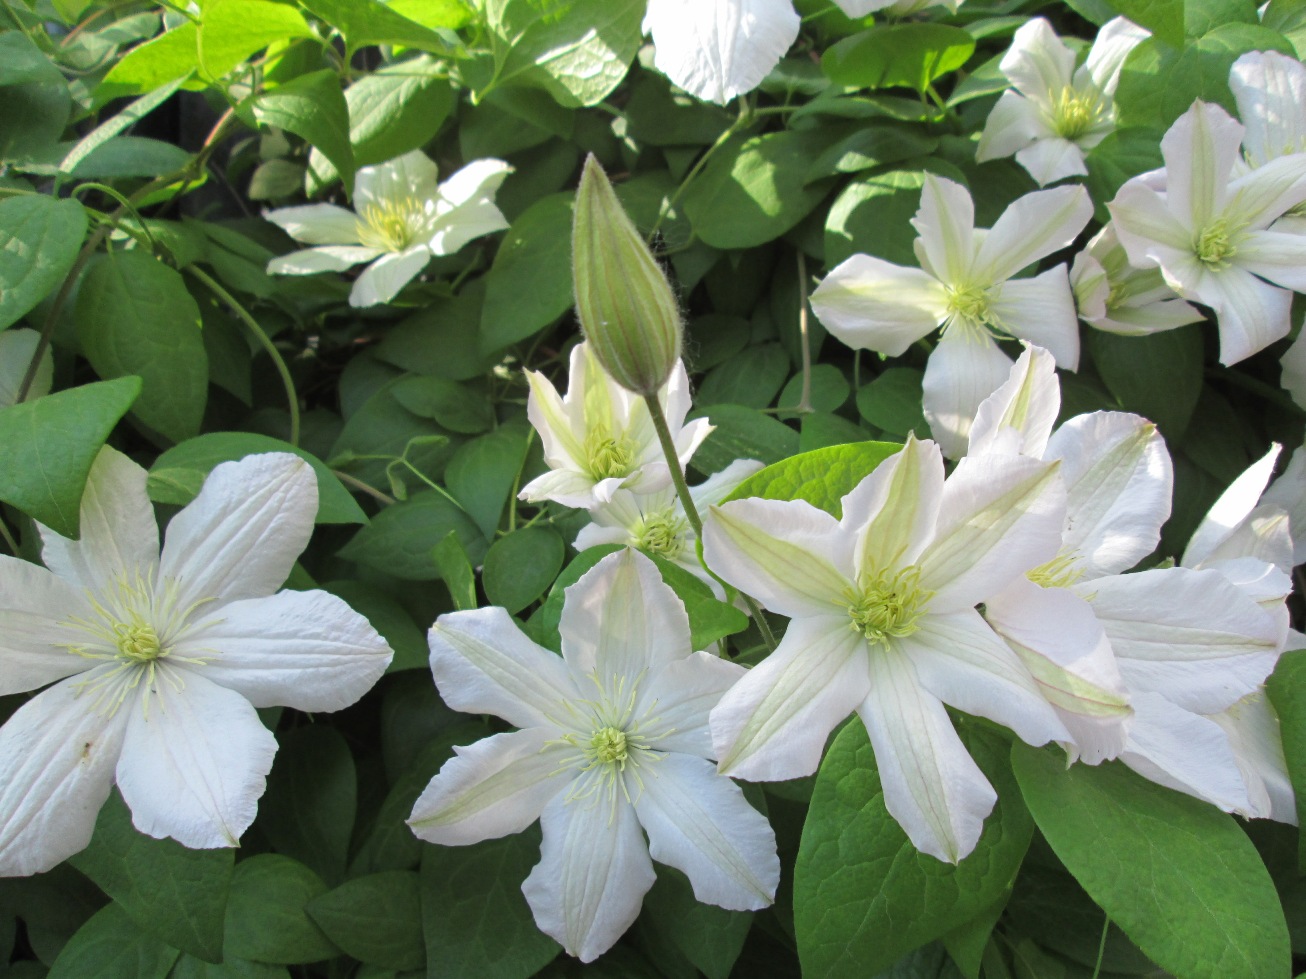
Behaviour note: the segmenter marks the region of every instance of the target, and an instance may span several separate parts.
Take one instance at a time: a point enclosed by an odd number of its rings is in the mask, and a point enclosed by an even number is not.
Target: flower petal
[[[944,481],[943,459],[937,445],[931,441],[920,442],[910,435],[902,451],[886,459],[841,500],[843,516],[841,526],[855,537],[854,578],[914,564],[922,549],[933,538]]]
[[[637,551],[627,548],[603,558],[565,591],[559,629],[562,639],[562,654],[574,676],[594,675],[605,691],[621,684],[632,685],[641,674],[686,657],[692,651],[688,616],[683,603],[665,582],[651,560]]]
[[[1290,333],[1291,292],[1272,285],[1234,265],[1221,271],[1206,271],[1199,280],[1193,297],[1216,310],[1220,342],[1220,362],[1228,366],[1247,358]]]
[[[431,250],[424,241],[402,252],[383,255],[365,269],[352,286],[349,301],[351,306],[359,308],[390,302],[404,286],[421,272],[431,260]]]
[[[1092,217],[1092,203],[1082,186],[1065,186],[1026,194],[1009,205],[983,240],[973,267],[973,277],[988,283],[1003,282],[1027,266],[1053,252],[1070,245]]]
[[[549,727],[534,727],[519,731],[498,734],[457,749],[417,800],[407,824],[420,839],[444,845],[467,845],[520,832],[538,819],[546,803],[570,787],[573,775],[563,771],[569,756],[578,754],[577,749],[556,740],[557,729]]]
[[[649,675],[638,687],[638,696],[632,716],[653,718],[640,728],[655,750],[680,752],[703,758],[714,757],[708,715],[727,691],[748,673],[742,666],[706,652],[696,652],[688,657],[667,664]]]
[[[1056,34],[1047,20],[1041,17],[1030,20],[1015,32],[1010,46],[1000,62],[1000,69],[1014,87],[1030,97],[1046,97],[1048,93],[1058,93],[1071,82],[1075,64],[1075,56]]]
[[[1061,404],[1060,387],[1055,375],[1055,362],[1051,354],[1041,347],[1028,344],[1011,370],[1008,380],[981,403],[970,431],[968,451],[970,455],[980,455],[998,448],[1001,434],[1009,429],[1019,439],[1009,451],[1042,459]]]
[[[317,512],[317,483],[312,468],[302,459],[288,453],[264,453],[217,465],[207,477],[197,497],[172,519],[167,529],[160,565],[160,578],[175,580],[181,592],[177,602],[182,609],[193,602],[216,599],[220,602],[271,595],[283,584],[311,536]]]
[[[5,625],[0,631],[0,656],[5,664],[0,676],[0,695],[24,692],[92,668],[97,662],[77,655],[69,649],[87,642],[89,635],[69,622],[74,616],[92,622],[97,618],[84,593],[45,569],[10,556],[0,554],[0,619]]]
[[[1174,567],[1108,577],[1075,586],[1074,591],[1089,600],[1116,653],[1122,675],[1132,691],[1154,691],[1187,710],[1205,714],[1220,711],[1257,689],[1274,667],[1281,637],[1274,619],[1218,572]]]
[[[1194,234],[1201,230],[1186,223],[1188,216],[1172,213],[1166,197],[1136,177],[1126,182],[1107,206],[1112,218],[1111,224],[1127,254],[1130,264],[1138,268],[1160,266],[1171,278],[1196,263],[1193,242]]]
[[[757,781],[785,780],[810,774],[817,768],[828,734],[862,701],[870,684],[866,639],[851,628],[847,616],[824,616],[793,619],[779,647],[728,691],[710,714],[714,750],[722,773]]]
[[[98,595],[114,592],[117,583],[133,585],[143,582],[152,583],[159,556],[157,523],[146,490],[147,472],[129,458],[111,447],[106,446],[101,449],[92,465],[80,506],[80,539],[75,541],[63,537],[47,527],[38,524],[42,539],[42,558],[51,571],[80,588]]]
[[[191,848],[234,847],[255,818],[258,798],[263,794],[278,742],[263,725],[247,699],[189,670],[158,666],[148,688],[142,683],[142,696],[128,699],[120,709],[127,714],[127,728],[116,772],[117,785],[132,812],[135,828],[155,838],[170,837]]]
[[[1236,257],[1239,266],[1271,282],[1298,292],[1306,292],[1306,237],[1274,230],[1250,232],[1238,245]],[[1306,155],[1302,155],[1301,162],[1306,166]]]
[[[389,161],[377,165],[361,167],[357,172],[354,185],[354,202],[360,213],[367,207],[412,201],[424,202],[434,200],[438,193],[438,168],[421,150],[413,150]]]
[[[969,191],[958,183],[925,171],[919,210],[911,221],[919,236],[918,254],[923,251],[922,264],[926,271],[946,283],[953,284],[963,282],[969,278],[975,253],[974,208]]]
[[[266,270],[268,274],[281,274],[304,275],[330,271],[343,272],[362,262],[369,262],[383,254],[380,250],[366,246],[322,246],[297,251],[269,260]]]
[[[954,865],[970,853],[978,842],[984,821],[996,802],[996,793],[962,744],[942,703],[919,684],[909,659],[893,650],[877,658],[871,690],[857,710],[868,731],[875,755],[886,807],[918,850]]]
[[[1268,452],[1239,475],[1212,505],[1191,537],[1180,563],[1187,567],[1196,567],[1211,557],[1219,546],[1237,529],[1256,507],[1273,473],[1282,446],[1275,443]]]
[[[1013,91],[1005,91],[1001,96],[988,116],[976,150],[976,162],[982,162],[1011,156],[1036,140],[1050,135],[1051,130],[1038,107],[1033,101]]]
[[[941,285],[929,274],[918,269],[902,267],[872,256],[857,254],[842,262],[821,282],[811,296],[811,307],[823,325],[840,340],[854,349],[870,349],[892,356],[900,356],[914,343],[937,327],[946,315],[946,302]]]
[[[367,620],[340,598],[321,590],[281,592],[269,597],[248,599],[224,605],[213,621],[188,634],[175,653],[205,661],[196,669],[211,681],[240,693],[256,707],[287,706],[304,711],[335,711],[353,704],[376,683],[390,662],[394,653]]]
[[[1302,329],[1281,359],[1281,385],[1290,395],[1295,403],[1302,407],[1306,407],[1306,329]],[[1301,563],[1300,558],[1296,563]]]
[[[468,713],[492,713],[521,728],[557,725],[566,721],[565,704],[583,697],[562,658],[531,641],[502,607],[489,607],[441,615],[429,632],[431,670],[442,698],[452,709]]]
[[[1124,17],[1116,17],[1100,27],[1086,60],[1087,70],[1095,85],[1106,95],[1113,96],[1125,60],[1131,51],[1140,43],[1150,37],[1150,32],[1132,23]]]
[[[1246,128],[1242,145],[1253,167],[1259,167],[1277,157],[1306,149],[1306,69],[1295,59],[1274,51],[1255,51],[1243,54],[1234,63],[1229,74],[1229,85],[1233,92],[1240,117]]]
[[[1172,125],[1160,142],[1167,175],[1166,196],[1172,212],[1194,230],[1201,231],[1221,214],[1229,189],[1230,177],[1239,154],[1244,127],[1218,105],[1198,100]]]
[[[559,942],[567,952],[587,964],[608,950],[637,918],[644,897],[656,878],[634,807],[617,797],[610,803],[600,792],[568,802],[563,795],[556,796],[543,808],[541,859],[521,886],[539,929]]]
[[[25,876],[46,871],[88,846],[99,811],[110,793],[127,718],[123,710],[109,717],[95,709],[80,680],[66,680],[22,705],[0,729],[0,877]]]
[[[1220,726],[1228,738],[1248,793],[1250,815],[1255,818],[1269,818],[1297,826],[1296,803],[1282,744],[1279,718],[1263,691],[1244,698],[1225,711],[1209,716],[1211,720]]]
[[[483,158],[466,165],[440,185],[435,229],[428,243],[435,255],[451,255],[474,238],[508,228],[509,223],[494,202],[494,195],[513,167],[501,160]]]
[[[773,903],[780,873],[774,832],[766,818],[749,804],[736,784],[718,773],[709,761],[674,752],[640,769],[638,794],[634,796],[636,813],[648,836],[651,857],[659,862],[679,869],[690,879],[697,901],[733,910],[759,910]]]
[[[1062,552],[1076,555],[1076,566],[1087,578],[1122,573],[1152,552],[1159,541],[1161,528],[1169,516],[1173,484],[1173,467],[1163,439],[1153,424],[1136,415],[1117,412],[1096,412],[1071,419],[1052,436],[1044,458],[1061,461],[1061,475],[1067,487],[1067,525]]]
[[[945,456],[955,459],[965,454],[971,425],[981,403],[1008,378],[1013,362],[997,345],[985,330],[966,328],[963,324],[954,322],[944,332],[928,359],[923,381],[923,410],[933,435]]]
[[[1032,278],[1005,281],[994,290],[989,311],[1006,331],[1017,337],[1045,348],[1052,354],[1058,366],[1073,371],[1078,367],[1080,350],[1078,324],[1066,266],[1059,265]]]
[[[697,0],[650,0],[643,26],[645,32],[651,34],[655,45],[654,65],[672,81],[694,96],[724,105],[736,96],[753,90],[774,67],[796,39],[801,22],[789,0],[734,0],[730,3],[704,4]]]
[[[358,218],[354,212],[336,205],[319,203],[278,209],[266,212],[263,217],[280,227],[289,235],[297,241],[314,246],[359,245]]]
[[[1290,517],[1294,548],[1293,565],[1306,562],[1306,450],[1298,448],[1292,455],[1286,468],[1280,477],[1262,494],[1261,501],[1264,505],[1281,507]],[[1294,341],[1293,347],[1302,347],[1302,340]],[[1289,358],[1285,353],[1284,360]]]
[[[1054,136],[1037,140],[1015,152],[1015,160],[1031,175],[1040,188],[1068,177],[1087,175],[1084,150],[1078,143],[1059,137]]]

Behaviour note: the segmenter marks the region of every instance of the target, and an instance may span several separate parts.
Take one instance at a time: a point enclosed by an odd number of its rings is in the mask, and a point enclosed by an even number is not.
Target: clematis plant
[[[983,162],[1013,155],[1041,187],[1068,177],[1087,174],[1083,156],[1115,129],[1114,93],[1125,58],[1150,33],[1119,16],[1102,26],[1084,64],[1076,69],[1074,52],[1057,37],[1048,21],[1039,17],[1026,22],[1014,34],[1012,44],[1000,62],[1000,69],[1015,89],[1004,92],[988,118],[977,148],[976,161]]]
[[[998,337],[1016,336],[1051,350],[1058,365],[1074,371],[1079,360],[1079,337],[1073,298],[1064,264],[1027,279],[1011,278],[1022,269],[1072,242],[1091,217],[1092,205],[1083,187],[1064,187],[1027,194],[1009,206],[991,230],[974,228],[974,204],[966,189],[949,180],[926,173],[920,208],[912,222],[919,235],[914,244],[922,269],[906,268],[860,253],[838,265],[812,293],[812,308],[829,331],[851,347],[896,356],[941,325],[944,333],[930,355],[923,382],[924,413],[945,455],[956,458],[965,452],[968,429],[982,400],[1007,379],[1012,361],[995,343]]]
[[[1220,361],[1227,365],[1237,363],[1288,334],[1292,290],[1306,290],[1306,237],[1271,228],[1277,219],[1306,200],[1306,153],[1281,156],[1238,176],[1238,149],[1246,130],[1219,106],[1198,100],[1172,126],[1160,143],[1166,166],[1163,173],[1144,174],[1127,182],[1108,206],[1118,236],[1132,264],[1141,268],[1159,267],[1168,285],[1182,297],[1210,306],[1216,313],[1220,339]]]
[[[432,256],[453,254],[474,238],[507,228],[508,223],[493,201],[495,193],[512,168],[501,160],[475,160],[439,184],[436,164],[416,149],[384,164],[359,168],[354,184],[354,212],[333,204],[312,204],[269,211],[265,216],[297,240],[313,246],[269,261],[267,273],[300,275],[346,270],[360,263],[370,263],[351,288],[350,305],[360,308],[392,301],[399,291],[425,268]]]
[[[986,625],[975,607],[1012,580],[1056,554],[1066,501],[1055,465],[1015,456],[964,460],[945,482],[942,455],[935,443],[912,439],[843,498],[841,520],[803,501],[737,500],[712,508],[705,524],[705,560],[722,578],[792,620],[778,648],[728,691],[711,713],[712,740],[722,773],[755,780],[785,780],[814,772],[829,732],[854,709],[867,728],[881,777],[886,805],[918,850],[955,864],[973,850],[997,797],[951,725],[944,703],[1007,725],[1031,744],[1070,737],[1018,656]]]
[[[737,910],[757,910],[772,903],[780,874],[774,834],[767,820],[749,805],[737,785],[714,770],[707,712],[745,670],[705,652],[692,652],[688,615],[649,559],[629,549],[607,556],[566,591],[560,626],[562,657],[529,641],[502,607],[443,614],[430,631],[431,669],[443,700],[456,710],[497,715],[519,728],[458,749],[419,797],[408,823],[420,838],[437,844],[464,845],[521,831],[539,818],[543,831],[541,859],[521,886],[539,927],[586,963],[608,950],[634,921],[655,876],[650,857],[685,872],[699,901]]]
[[[317,483],[312,467],[294,455],[270,452],[215,466],[196,499],[172,519],[161,550],[143,468],[108,446],[96,457],[81,505],[79,541],[40,527],[46,568],[0,555],[0,609],[6,626],[0,636],[0,694],[47,688],[18,709],[0,731],[0,877],[44,872],[88,845],[99,809],[116,782],[139,831],[197,848],[234,847],[253,820],[277,744],[254,710],[279,704],[314,712],[340,710],[359,699],[385,671],[393,652],[368,622],[339,598],[320,590],[276,592],[310,537],[317,511]]]
[[[526,371],[530,387],[527,413],[543,442],[545,459],[551,468],[521,489],[520,498],[532,502],[553,500],[567,506],[585,508],[610,501],[619,488],[647,494],[667,486],[672,479],[644,399],[618,384],[602,370],[587,342],[576,344],[570,355],[568,394],[560,397],[550,381],[538,372]],[[663,409],[682,467],[713,429],[706,419],[683,422],[690,407],[689,380],[683,364],[678,359],[669,379],[656,396]]]
[[[1112,225],[1108,223],[1075,258],[1070,271],[1070,279],[1080,317],[1093,328],[1121,335],[1140,336],[1173,329],[1205,319],[1203,314],[1190,304],[1181,299],[1166,284],[1158,268],[1138,269],[1131,265]]]
[[[1234,63],[1230,71],[1229,81],[1242,123],[1246,128],[1242,141],[1245,163],[1255,170],[1280,157],[1306,152],[1306,68],[1299,61],[1275,51],[1255,51],[1241,55]],[[1298,206],[1279,219],[1273,230],[1306,233],[1306,209]]]

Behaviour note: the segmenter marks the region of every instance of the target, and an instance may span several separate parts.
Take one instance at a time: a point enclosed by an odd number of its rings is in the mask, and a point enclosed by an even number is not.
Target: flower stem
[[[191,265],[184,270],[197,279],[232,310],[254,335],[271,358],[281,378],[286,393],[290,418],[290,444],[298,447],[300,432],[300,417],[297,393],[289,369],[279,351],[259,324],[243,306],[213,278],[195,265]]]
[[[701,548],[703,531],[702,522],[689,490],[663,410],[656,394],[651,394],[644,397],[679,499]],[[769,651],[775,651],[777,643],[762,611],[754,599],[740,591],[741,596]],[[715,574],[704,565],[705,569],[716,578]]]

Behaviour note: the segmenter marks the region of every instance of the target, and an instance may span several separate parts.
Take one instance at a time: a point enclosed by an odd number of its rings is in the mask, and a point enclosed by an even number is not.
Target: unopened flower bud
[[[620,385],[640,395],[655,394],[667,380],[680,355],[682,325],[676,299],[667,278],[621,204],[600,165],[591,154],[586,161],[577,194],[573,230],[573,273],[576,307],[584,335],[603,368]]]

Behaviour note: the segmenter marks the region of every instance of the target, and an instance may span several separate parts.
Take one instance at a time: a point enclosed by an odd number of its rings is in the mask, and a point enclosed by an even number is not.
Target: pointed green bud
[[[656,393],[665,383],[680,356],[682,325],[676,298],[665,275],[619,201],[601,166],[591,154],[585,163],[576,199],[573,229],[573,273],[576,307],[584,335],[603,368],[618,384],[642,396]]]

